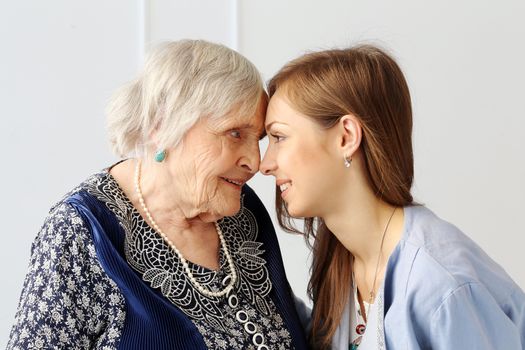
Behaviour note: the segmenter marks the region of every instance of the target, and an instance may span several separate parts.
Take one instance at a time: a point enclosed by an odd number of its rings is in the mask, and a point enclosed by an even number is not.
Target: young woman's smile
[[[269,103],[266,118],[266,131],[269,138],[269,144],[265,156],[261,162],[260,169],[263,174],[275,176],[281,198],[286,202],[289,213],[296,217],[317,216],[319,208],[326,208],[322,203],[327,203],[335,191],[333,177],[335,173],[327,174],[325,170],[333,167],[334,156],[331,151],[334,143],[329,137],[329,131],[323,129],[308,117],[294,109],[290,104],[284,92],[278,90],[272,97]]]

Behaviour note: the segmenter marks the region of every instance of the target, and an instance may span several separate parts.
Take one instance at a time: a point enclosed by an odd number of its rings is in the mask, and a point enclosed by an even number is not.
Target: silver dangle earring
[[[352,159],[350,156],[349,160],[347,157],[344,157],[344,165],[347,169],[348,168],[351,166]]]

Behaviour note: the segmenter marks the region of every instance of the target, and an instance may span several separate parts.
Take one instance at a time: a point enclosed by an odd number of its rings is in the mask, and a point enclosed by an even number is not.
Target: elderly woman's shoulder
[[[104,334],[119,334],[124,320],[124,299],[116,285],[105,272],[97,256],[94,242],[89,228],[82,216],[68,200],[73,195],[81,191],[83,187],[84,182],[65,195],[57,204],[53,205],[32,244],[29,266],[9,342],[8,349],[20,348],[25,349],[33,348],[44,340],[40,335],[45,335],[46,344],[51,348],[91,348],[90,342],[93,335],[105,329]],[[110,337],[102,341],[112,345],[118,341],[119,337]],[[53,328],[53,332],[46,331]]]
[[[80,253],[81,251],[89,255],[93,255],[94,251],[91,251],[93,246],[91,236],[88,228],[78,211],[69,203],[64,199],[53,206],[49,212],[34,241],[32,247],[32,254],[36,253],[36,251],[49,249],[67,255]]]
[[[78,245],[87,246],[90,239],[89,229],[80,214],[69,201],[70,198],[90,186],[92,186],[99,182],[104,173],[100,172],[89,177],[64,195],[59,201],[52,205],[37,236],[33,246],[45,242],[56,245],[72,245],[78,247]]]
[[[80,255],[85,258],[89,257],[94,258],[95,254],[94,248],[89,230],[77,210],[70,204],[65,201],[62,201],[54,206],[48,214],[32,245],[32,255],[44,254],[48,251],[53,252],[53,256],[65,256]]]
[[[109,176],[108,170],[103,170],[89,176],[79,184],[64,194],[55,204],[51,206],[49,213],[52,213],[54,209],[58,206],[63,204],[68,201],[69,198],[78,193],[94,186],[98,186],[104,179],[104,178]]]

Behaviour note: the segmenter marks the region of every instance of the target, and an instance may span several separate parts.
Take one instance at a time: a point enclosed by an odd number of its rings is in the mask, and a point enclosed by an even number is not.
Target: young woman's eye
[[[275,134],[271,134],[272,138],[274,139],[276,143],[278,143],[284,140],[285,138],[284,136]]]
[[[230,136],[232,136],[234,138],[240,139],[241,137],[241,132],[238,130],[232,130],[229,132]]]

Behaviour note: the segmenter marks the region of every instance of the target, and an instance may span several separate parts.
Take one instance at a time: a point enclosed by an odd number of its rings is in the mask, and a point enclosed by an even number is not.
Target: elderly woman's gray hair
[[[160,149],[174,147],[181,141],[185,133],[189,129],[202,117],[220,118],[232,112],[242,116],[253,116],[263,92],[263,84],[260,74],[254,65],[240,54],[224,46],[200,40],[184,40],[162,44],[154,49],[147,58],[144,70],[138,78],[117,91],[107,109],[109,138],[114,152],[121,157],[141,154],[145,156],[152,147]],[[155,134],[155,144],[150,143]]]

